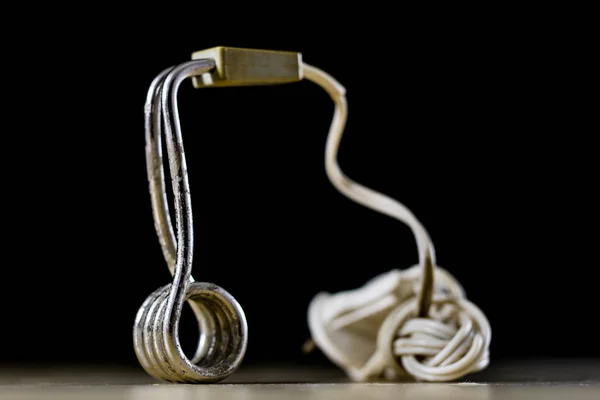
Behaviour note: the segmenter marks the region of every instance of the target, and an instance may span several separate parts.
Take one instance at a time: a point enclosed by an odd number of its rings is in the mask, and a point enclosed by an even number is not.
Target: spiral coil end
[[[137,358],[146,372],[158,380],[185,383],[216,382],[226,378],[238,368],[244,356],[247,345],[247,324],[244,312],[233,296],[218,286],[210,283],[194,282],[187,287],[185,298],[192,308],[199,324],[200,336],[195,356],[190,360],[184,353],[179,342],[178,329],[180,315],[170,302],[172,288],[171,284],[158,289],[149,296],[138,311],[134,326],[134,347]]]

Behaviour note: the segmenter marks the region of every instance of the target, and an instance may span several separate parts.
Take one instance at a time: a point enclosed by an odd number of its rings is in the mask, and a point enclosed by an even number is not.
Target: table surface
[[[589,399],[600,400],[600,360],[539,360],[535,361],[516,361],[495,363],[486,370],[455,383],[351,383],[338,369],[307,366],[245,366],[220,384],[197,385],[163,384],[153,380],[136,367],[119,368],[64,367],[0,366],[0,400],[25,399],[116,399],[141,400],[166,399],[170,400],[219,399],[269,400],[304,399],[318,400],[323,399],[396,399],[406,397],[418,399],[442,398],[453,399],[566,399],[570,400]]]

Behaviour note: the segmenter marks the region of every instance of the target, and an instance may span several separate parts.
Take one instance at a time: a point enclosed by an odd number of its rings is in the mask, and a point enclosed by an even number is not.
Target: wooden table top
[[[7,366],[0,367],[0,400],[27,399],[114,399],[141,400],[166,399],[170,400],[219,399],[269,400],[304,399],[318,400],[323,399],[396,399],[401,398],[430,399],[504,399],[600,399],[600,360],[548,360],[544,361],[516,361],[492,364],[486,371],[470,376],[461,382],[428,384],[420,383],[350,383],[340,371],[332,368],[297,366],[244,366],[228,379],[219,384],[201,385],[182,385],[158,383],[134,366],[127,368],[120,368]]]

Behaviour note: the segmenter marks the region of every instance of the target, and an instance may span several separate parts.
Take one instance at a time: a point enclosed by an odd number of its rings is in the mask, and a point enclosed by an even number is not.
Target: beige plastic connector
[[[193,60],[202,59],[213,59],[216,66],[213,70],[200,76],[193,78],[194,88],[258,85],[282,84],[300,81],[302,77],[302,53],[294,52],[251,49],[219,46],[195,52],[191,55]]]

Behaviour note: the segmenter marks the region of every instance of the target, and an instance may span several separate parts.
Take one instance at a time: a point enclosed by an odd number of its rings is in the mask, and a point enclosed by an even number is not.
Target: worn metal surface
[[[152,376],[162,381],[195,383],[220,381],[230,375],[239,365],[245,354],[247,343],[247,323],[243,310],[234,298],[222,288],[210,283],[195,282],[191,274],[193,257],[193,218],[189,182],[177,105],[177,94],[179,86],[185,79],[203,74],[215,68],[213,59],[202,59],[187,62],[163,71],[151,84],[145,107],[146,151],[148,176],[155,226],[165,259],[173,277],[172,283],[158,289],[149,296],[138,311],[134,326],[134,348],[140,364]],[[183,352],[178,337],[179,322],[183,305],[187,300],[190,304],[199,323],[200,336],[196,352],[191,361]],[[166,141],[170,176],[174,199],[176,235],[171,222],[167,200],[161,141],[163,128]]]

